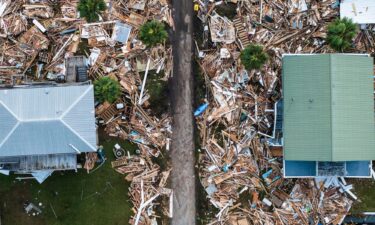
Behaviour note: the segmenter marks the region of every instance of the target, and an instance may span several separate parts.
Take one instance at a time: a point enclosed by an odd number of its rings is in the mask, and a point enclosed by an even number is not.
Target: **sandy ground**
[[[192,58],[193,58],[192,49],[192,13],[193,8],[192,1],[173,0],[173,13],[175,25],[175,31],[172,36],[173,54],[174,60],[172,84],[172,102],[173,124],[173,130],[171,150],[171,155],[173,169],[172,172],[172,187],[174,191],[174,214],[170,224],[175,225],[192,225],[196,224],[196,201],[195,182],[196,182],[194,170],[195,159],[194,152],[195,148],[194,144],[193,123],[194,120],[193,115],[192,101],[193,97],[193,89]]]

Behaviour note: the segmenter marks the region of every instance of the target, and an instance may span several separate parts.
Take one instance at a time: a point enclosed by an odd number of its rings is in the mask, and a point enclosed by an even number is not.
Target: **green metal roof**
[[[283,126],[284,144],[284,160],[324,161],[375,160],[375,130],[374,111],[373,58],[364,55],[330,54],[320,55],[286,55],[283,59],[283,88],[284,110]]]

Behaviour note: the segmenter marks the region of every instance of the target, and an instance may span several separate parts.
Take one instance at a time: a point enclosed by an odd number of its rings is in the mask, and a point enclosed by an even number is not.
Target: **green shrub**
[[[94,82],[94,91],[95,99],[101,103],[105,101],[107,101],[111,103],[115,102],[120,96],[121,94],[121,88],[119,82],[109,77],[102,77],[100,78]]]
[[[152,21],[147,22],[141,26],[139,34],[139,38],[147,47],[151,47],[163,42],[168,38],[168,34],[163,23],[154,20]]]
[[[251,45],[247,47],[241,52],[240,57],[242,63],[245,67],[247,70],[256,69],[260,69],[265,63],[268,59],[268,55],[263,51],[263,47],[258,45]]]
[[[337,51],[342,52],[349,48],[350,48],[351,44],[352,44],[352,40],[356,34],[357,30],[357,26],[353,23],[351,19],[345,18],[341,19],[336,19],[335,21],[328,25],[327,43],[329,44],[331,48]]]
[[[80,16],[86,18],[87,22],[95,22],[99,20],[99,14],[105,10],[106,9],[106,5],[104,1],[105,0],[80,0],[80,1],[77,8],[80,13]]]

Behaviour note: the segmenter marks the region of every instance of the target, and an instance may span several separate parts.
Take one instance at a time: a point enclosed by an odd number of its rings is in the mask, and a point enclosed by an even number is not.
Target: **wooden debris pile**
[[[142,53],[144,58],[158,50],[165,51],[166,56],[170,57],[170,49],[165,49],[165,46],[158,46],[152,51],[144,53],[146,47],[137,37],[140,26],[147,21],[154,19],[163,21],[173,26],[170,7],[167,1],[131,1],[127,2],[121,1],[113,1],[102,16],[102,22],[88,23],[84,19],[79,17],[77,10],[78,0],[49,1],[45,0],[37,1],[18,1],[0,0],[0,15],[2,19],[0,25],[0,44],[3,54],[0,60],[0,84],[6,85],[23,84],[48,81],[61,82],[72,82],[67,79],[70,75],[65,62],[72,56],[81,55],[88,58],[89,74],[92,79],[107,75],[118,76],[119,81],[123,78],[118,75],[129,77],[135,74],[135,61]],[[171,62],[164,56],[154,58],[159,70],[165,70],[166,74],[170,74]]]
[[[172,199],[172,190],[165,187],[169,176],[170,170],[160,171],[160,167],[152,161],[152,157],[162,157],[162,150],[169,150],[170,141],[169,137],[171,133],[171,119],[167,114],[161,119],[157,119],[155,116],[151,117],[142,107],[130,99],[126,99],[126,103],[119,103],[127,105],[128,109],[124,111],[119,110],[115,110],[113,116],[106,125],[105,130],[109,135],[118,137],[125,140],[128,140],[138,145],[137,155],[133,155],[115,160],[112,164],[116,171],[125,175],[125,180],[131,182],[129,190],[129,195],[133,204],[133,209],[135,216],[131,219],[130,224],[151,224],[157,217],[154,207],[161,203],[155,203],[155,200],[160,200],[159,196],[168,196],[171,205]],[[167,210],[163,204],[163,212],[167,217],[172,217],[172,204]],[[135,93],[127,93],[132,96],[137,94],[136,90]]]
[[[155,157],[165,161],[164,153],[169,150],[172,121],[167,108],[161,115],[156,115],[150,107],[152,95],[146,84],[153,81],[157,76],[159,80],[167,81],[171,73],[172,67],[172,49],[168,46],[158,45],[148,49],[138,38],[139,27],[148,20],[155,19],[173,25],[171,18],[171,11],[167,1],[119,1],[112,1],[112,7],[103,14],[108,19],[102,22],[87,24],[79,24],[80,39],[86,39],[89,49],[87,53],[89,65],[88,76],[93,80],[107,76],[119,81],[122,93],[121,97],[112,103],[105,102],[96,106],[96,114],[99,126],[104,127],[104,130],[108,135],[132,142],[139,148],[135,152],[112,162],[112,167],[119,173],[124,175],[124,179],[130,183],[129,194],[133,207],[134,215],[128,223],[147,225],[156,223],[156,218],[161,218],[160,212],[167,217],[172,217],[173,213],[172,197],[173,191],[167,187],[170,169],[162,169],[155,161]],[[169,205],[164,203],[169,201]],[[121,35],[125,33],[129,35]]]
[[[334,51],[325,43],[328,24],[339,16],[339,1],[333,0],[320,1],[308,0],[269,1],[252,0],[248,1],[230,1],[215,4],[201,1],[194,1],[198,7],[197,15],[204,27],[202,41],[196,42],[198,61],[204,80],[207,95],[195,112],[197,124],[200,134],[199,176],[211,205],[217,208],[218,212],[209,224],[312,224],[320,222],[327,224],[340,224],[356,198],[350,191],[352,186],[337,180],[292,180],[283,178],[283,168],[282,153],[269,145],[269,139],[273,138],[276,103],[281,97],[281,79],[282,55],[288,53],[292,54],[307,53],[330,53]],[[269,56],[268,61],[261,70],[245,70],[240,60],[240,51],[250,44],[262,45]],[[373,39],[375,34],[372,25],[362,26],[354,42],[355,46],[351,51],[356,52],[360,51],[374,53]],[[232,19],[228,19],[218,7],[234,8]],[[233,26],[235,30],[235,35],[229,34]]]
[[[212,161],[202,159],[199,161],[205,165],[201,170],[200,175],[201,183],[205,188],[209,200],[219,211],[210,224],[236,224],[231,221],[238,218],[245,224],[310,224],[311,220],[315,224],[322,220],[326,224],[341,224],[343,220],[348,213],[353,202],[350,198],[343,194],[347,188],[351,189],[352,185],[346,185],[336,179],[335,183],[327,179],[318,179],[314,180],[300,179],[297,181],[285,180],[281,178],[279,165],[262,160],[259,161],[259,166],[262,161],[267,163],[269,168],[262,171],[268,171],[264,173],[257,171],[258,165],[254,163],[257,156],[252,156],[250,150],[245,148],[237,156],[237,161],[230,166],[218,167],[213,162],[214,159],[220,166],[219,158],[214,151],[206,151],[208,156],[201,156],[205,158],[212,158]],[[230,151],[226,154],[231,155]]]
[[[160,173],[160,167],[152,162],[149,154],[142,149],[139,156],[131,156],[120,158],[112,162],[112,166],[119,173],[126,175],[125,179],[130,182],[129,195],[134,207],[133,206],[134,215],[129,222],[131,224],[143,224],[141,225],[151,224],[156,218],[155,206],[159,205],[154,202],[158,197],[164,195],[168,197],[170,202],[172,202],[172,190],[165,187],[171,170],[168,170]],[[169,209],[165,209],[166,215],[170,217],[172,216],[172,204]]]

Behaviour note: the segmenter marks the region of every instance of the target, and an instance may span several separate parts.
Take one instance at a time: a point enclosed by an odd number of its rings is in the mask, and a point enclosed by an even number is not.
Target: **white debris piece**
[[[340,8],[340,18],[342,18],[346,17],[352,19],[354,23],[363,24],[374,24],[375,22],[375,1],[363,0],[343,0],[345,1],[341,1]]]

